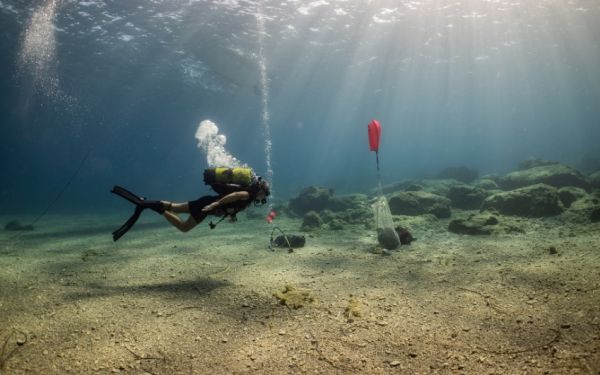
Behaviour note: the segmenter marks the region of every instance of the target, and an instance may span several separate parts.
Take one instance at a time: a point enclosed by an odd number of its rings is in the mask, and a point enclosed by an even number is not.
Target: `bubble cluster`
[[[206,155],[208,167],[246,167],[248,166],[230,154],[225,148],[226,140],[226,136],[222,134],[219,134],[219,129],[217,125],[210,120],[202,120],[199,125],[196,132],[195,137],[198,141],[198,146]]]

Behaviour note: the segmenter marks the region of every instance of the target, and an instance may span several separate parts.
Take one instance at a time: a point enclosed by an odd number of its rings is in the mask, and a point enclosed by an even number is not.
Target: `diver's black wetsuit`
[[[188,201],[188,209],[191,216],[199,223],[205,219],[209,215],[219,216],[223,218],[219,222],[228,216],[233,220],[236,219],[235,215],[240,211],[248,207],[256,199],[258,192],[257,187],[241,188],[236,185],[224,185],[215,189],[219,195],[213,196],[204,196],[192,201]],[[129,219],[118,229],[113,232],[113,240],[116,241],[124,235],[136,222],[144,209],[148,208],[160,214],[164,213],[165,209],[160,201],[153,201],[142,198],[127,190],[119,186],[115,186],[110,192],[118,195],[136,205],[135,211]],[[208,205],[217,201],[229,194],[237,191],[247,191],[249,194],[249,200],[241,200],[220,206],[208,212],[203,212],[202,209]],[[216,224],[210,223],[210,227],[214,228]]]
[[[254,201],[256,194],[251,191],[246,190],[250,195],[249,200],[242,200],[227,204],[207,212],[202,211],[203,208],[217,201],[226,195],[212,196],[204,196],[192,201],[187,202],[190,215],[199,223],[208,215],[220,216],[233,215],[249,206]],[[236,191],[242,191],[243,189]]]

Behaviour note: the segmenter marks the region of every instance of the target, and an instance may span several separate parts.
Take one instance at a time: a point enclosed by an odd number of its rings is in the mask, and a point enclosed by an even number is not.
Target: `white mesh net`
[[[395,249],[400,245],[400,241],[394,226],[392,215],[387,200],[384,195],[380,195],[372,206],[375,219],[376,229],[380,245],[387,249]]]

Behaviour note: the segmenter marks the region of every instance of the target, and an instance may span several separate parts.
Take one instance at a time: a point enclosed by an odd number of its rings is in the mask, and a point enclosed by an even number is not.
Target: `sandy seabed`
[[[236,224],[221,223],[214,231],[203,225],[184,235],[148,214],[119,242],[113,243],[109,233],[123,221],[126,214],[111,216],[47,216],[36,229],[14,238],[15,232],[0,232],[0,374],[122,373],[131,374],[213,374],[248,373],[293,374],[472,373],[493,374],[600,374],[600,224],[566,227],[555,220],[522,220],[524,234],[493,236],[462,236],[447,232],[448,220],[412,229],[417,242],[386,255],[372,253],[376,240],[373,231],[359,226],[340,231],[321,231],[308,236],[306,246],[289,254],[285,249],[268,250],[271,227],[263,221],[243,218]],[[274,294],[281,296],[286,288],[301,292],[301,306],[284,305]],[[301,221],[278,217],[277,226],[297,234]],[[4,223],[14,218],[2,217]]]

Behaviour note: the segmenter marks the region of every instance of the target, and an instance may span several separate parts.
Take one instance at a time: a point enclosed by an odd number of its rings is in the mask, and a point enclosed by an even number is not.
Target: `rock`
[[[457,186],[464,185],[464,183],[454,179],[439,179],[437,180],[423,180],[422,182],[424,186],[424,191],[437,195],[441,196],[446,197],[453,186]]]
[[[378,236],[377,236],[379,244],[386,249],[389,250],[397,249],[400,245],[400,240],[398,235],[394,228],[384,228],[378,231]]]
[[[366,195],[362,194],[351,194],[347,195],[338,197],[332,197],[329,202],[328,208],[336,212],[355,209],[368,206],[368,199]]]
[[[329,222],[328,225],[330,230],[342,230],[345,228],[344,225],[341,220],[335,218]]]
[[[360,207],[347,209],[342,211],[334,212],[330,209],[326,209],[318,213],[324,223],[329,225],[330,229],[339,230],[344,228],[346,224],[364,224],[372,222],[373,214],[366,200],[364,205],[361,203]]]
[[[353,322],[357,318],[363,317],[365,313],[365,307],[362,302],[355,298],[350,298],[349,302],[344,311],[344,315],[349,323]]]
[[[285,285],[284,290],[282,291],[275,291],[273,294],[274,297],[278,299],[279,303],[287,306],[294,309],[297,309],[306,305],[306,304],[314,302],[314,299],[311,295],[310,290],[297,288],[291,285]]]
[[[454,179],[423,179],[421,180],[410,180],[399,182],[384,186],[382,189],[383,193],[387,195],[402,191],[425,191],[442,196],[446,196],[450,188],[451,187],[457,185],[464,185],[464,183]],[[375,189],[370,193],[373,195],[379,195],[379,189]]]
[[[397,227],[395,229],[397,233],[400,240],[400,244],[403,245],[410,245],[412,242],[417,240],[417,238],[414,238],[407,228]]]
[[[589,195],[572,203],[568,210],[563,213],[563,219],[568,222],[579,223],[583,223],[600,222],[600,198],[593,195]]]
[[[464,183],[469,183],[475,180],[478,176],[478,172],[467,167],[463,166],[457,167],[449,167],[444,169],[440,172],[438,176],[443,179],[454,179]]]
[[[494,216],[488,215],[483,215],[472,215],[466,219],[457,219],[453,220],[449,223],[448,230],[451,232],[459,234],[476,235],[488,235],[492,234],[494,230],[493,226],[498,224],[498,220]]]
[[[456,186],[452,186],[449,191],[447,197],[451,200],[452,206],[457,208],[469,210],[478,209],[480,208],[483,200],[490,194],[484,190],[480,188],[474,187],[467,185],[458,185]]]
[[[303,223],[301,227],[302,231],[309,231],[319,229],[323,226],[323,222],[321,218],[318,213],[314,211],[310,211],[304,215]]]
[[[15,220],[12,220],[5,225],[4,229],[7,231],[30,231],[34,230],[34,229],[33,225],[22,225],[19,221]]]
[[[413,192],[398,192],[390,197],[389,202],[391,213],[395,215],[410,215],[412,216],[424,214],[432,214],[439,218],[445,218],[450,217],[450,200],[444,197],[424,191],[417,191]]]
[[[500,190],[500,188],[497,183],[493,180],[489,178],[482,178],[473,183],[472,186],[482,189],[487,190]]]
[[[593,173],[588,177],[590,184],[593,188],[600,189],[600,171]]]
[[[497,193],[485,199],[482,205],[481,211],[488,210],[495,210],[504,215],[510,215],[528,217],[541,217],[557,215],[563,211],[563,207],[558,196],[557,189],[545,184],[537,184],[535,185],[526,187],[507,192]]]
[[[373,211],[368,207],[364,207],[359,209],[351,209],[340,212],[336,214],[335,218],[343,223],[350,224],[364,224],[372,221],[373,217]]]
[[[498,183],[500,187],[506,190],[510,190],[542,183],[556,187],[573,186],[582,188],[586,190],[590,190],[590,185],[583,175],[573,168],[559,164],[540,166],[533,167],[526,170],[518,171],[510,173],[499,179]]]
[[[559,164],[560,163],[544,160],[545,159],[535,158],[528,158],[528,159],[521,161],[518,166],[518,170],[525,170],[536,167],[542,166],[546,166]]]
[[[406,191],[420,191],[424,189],[424,187],[418,184],[412,183],[410,184],[403,189]]]
[[[570,207],[572,203],[587,196],[588,195],[586,191],[580,188],[576,187],[568,186],[570,187],[563,187],[558,190],[558,194],[560,199],[562,203],[566,208]]]
[[[297,197],[290,200],[289,207],[292,212],[298,215],[303,215],[310,211],[319,211],[330,208],[330,204],[333,197],[333,190],[329,188],[311,186],[302,190]]]

